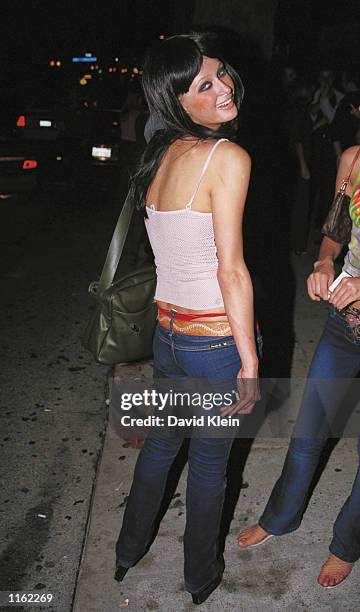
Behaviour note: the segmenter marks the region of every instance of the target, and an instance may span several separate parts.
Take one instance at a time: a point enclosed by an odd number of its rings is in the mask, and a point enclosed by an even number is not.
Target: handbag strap
[[[343,180],[341,186],[339,190],[341,193],[345,193],[345,191],[350,180],[351,175],[356,162],[359,156],[360,152],[360,147],[358,147],[358,148],[351,163],[349,171],[347,175]]]
[[[115,228],[110,244],[105,261],[97,287],[96,293],[100,294],[110,286],[114,278],[121,257],[133,214],[134,210],[133,202],[129,192],[128,193]]]

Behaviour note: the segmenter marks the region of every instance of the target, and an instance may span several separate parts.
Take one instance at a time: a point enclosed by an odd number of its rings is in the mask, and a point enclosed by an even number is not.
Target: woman
[[[276,483],[264,512],[258,524],[242,531],[238,536],[239,546],[244,549],[261,544],[273,535],[280,535],[291,532],[299,527],[306,505],[313,477],[318,464],[320,455],[327,439],[332,436],[331,425],[340,409],[342,400],[352,380],[360,370],[360,156],[353,169],[348,187],[348,196],[352,195],[349,208],[352,221],[352,235],[343,270],[352,276],[343,279],[333,291],[328,291],[334,279],[334,263],[343,247],[325,236],[322,242],[319,257],[314,266],[314,270],[308,279],[308,294],[313,301],[328,300],[332,308],[311,364],[300,411],[280,479]],[[335,522],[333,538],[330,547],[330,555],[324,564],[318,577],[318,582],[321,586],[330,588],[338,585],[349,575],[353,563],[360,558],[360,468],[356,476],[351,494],[342,508]],[[358,147],[351,147],[343,153],[338,172],[336,186],[339,190],[343,178],[347,176]],[[358,447],[360,454],[360,437]]]
[[[146,226],[155,257],[157,272],[156,300],[158,305],[159,321],[154,340],[154,378],[239,379],[240,401],[220,410],[223,416],[249,412],[258,397],[258,360],[254,329],[252,283],[243,257],[242,220],[250,173],[249,155],[230,139],[236,136],[237,117],[243,94],[242,82],[236,72],[220,58],[215,36],[206,32],[168,38],[149,52],[143,71],[143,85],[150,113],[159,118],[162,128],[156,132],[147,146],[133,182],[134,200],[144,209]],[[189,470],[186,501],[187,513],[184,541],[185,569],[185,585],[196,604],[202,603],[221,582],[224,565],[218,546],[219,527],[224,496],[226,466],[233,439],[231,435],[225,438],[192,438],[189,447]],[[122,580],[126,573],[145,553],[151,543],[155,521],[164,492],[168,473],[185,436],[180,430],[172,437],[149,435],[139,456],[122,526],[116,548],[116,580]]]

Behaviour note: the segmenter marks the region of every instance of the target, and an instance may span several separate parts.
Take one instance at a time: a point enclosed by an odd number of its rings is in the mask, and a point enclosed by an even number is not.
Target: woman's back
[[[170,146],[163,159],[152,183],[149,188],[147,196],[147,207],[154,205],[157,211],[168,211],[185,209],[198,187],[196,199],[192,206],[193,210],[204,212],[211,212],[209,189],[209,178],[214,168],[214,162],[208,171],[207,167],[199,185],[198,183],[207,161],[210,163],[209,155],[214,147],[217,148],[217,143],[223,142],[224,139],[204,141],[190,139],[188,140],[177,140]]]
[[[218,264],[212,219],[209,183],[206,179],[206,174],[215,150],[223,140],[213,142],[191,143],[176,142],[167,153],[149,190],[146,226],[155,257],[158,279],[155,299],[161,301],[192,309],[207,309],[223,307],[223,300],[217,277]]]

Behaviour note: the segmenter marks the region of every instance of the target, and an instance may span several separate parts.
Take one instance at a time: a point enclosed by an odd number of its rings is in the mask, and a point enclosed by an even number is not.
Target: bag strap
[[[133,214],[134,210],[133,201],[128,192],[113,234],[99,281],[96,288],[96,293],[100,294],[110,286],[114,278],[121,257]],[[91,285],[89,289],[91,292]]]
[[[349,172],[348,172],[347,176],[343,179],[339,192],[344,193],[345,193],[348,183],[349,183],[352,172],[358,157],[359,157],[360,152],[360,148],[359,146],[350,166]]]

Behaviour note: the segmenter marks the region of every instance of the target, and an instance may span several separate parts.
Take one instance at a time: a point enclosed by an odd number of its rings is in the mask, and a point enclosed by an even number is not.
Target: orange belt
[[[195,320],[199,318],[205,318],[219,316],[226,316],[225,313],[209,313],[193,315],[182,313],[178,313],[175,311],[169,311],[162,308],[158,308],[158,318],[159,324],[169,331],[170,329],[170,324],[173,320],[172,329],[176,333],[199,336],[231,336],[232,334],[231,328],[228,321],[210,321],[204,322]]]

